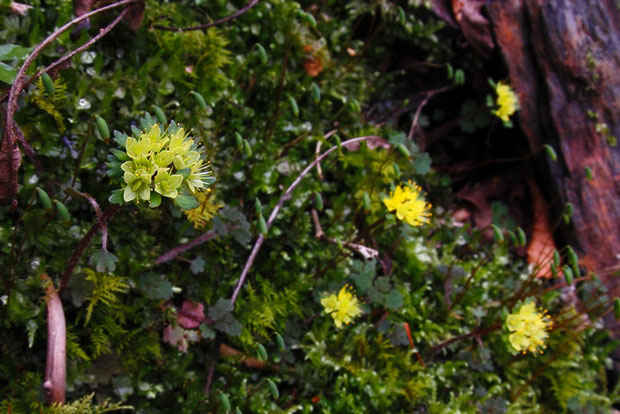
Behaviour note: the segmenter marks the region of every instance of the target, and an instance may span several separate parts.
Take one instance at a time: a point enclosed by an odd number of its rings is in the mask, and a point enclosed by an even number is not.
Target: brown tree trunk
[[[560,229],[562,238],[579,251],[580,263],[603,278],[616,295],[620,296],[620,278],[613,277],[620,269],[620,147],[614,141],[620,134],[620,12],[615,0],[433,0],[433,7],[440,16],[452,11],[456,22],[474,48],[483,54],[488,54],[493,45],[497,46],[507,66],[511,81],[520,98],[519,120],[532,151],[540,153],[536,164],[548,181],[542,184],[555,218],[561,215],[566,202],[570,202],[574,208],[571,224]],[[547,143],[556,149],[558,160],[553,163],[541,149]],[[592,179],[587,179],[587,168],[592,172]]]

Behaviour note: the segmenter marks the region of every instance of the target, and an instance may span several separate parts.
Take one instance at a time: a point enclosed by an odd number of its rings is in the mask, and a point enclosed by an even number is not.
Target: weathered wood
[[[476,50],[486,52],[491,32],[508,69],[511,81],[519,96],[521,109],[517,114],[532,151],[539,154],[536,164],[546,181],[542,183],[554,217],[561,217],[566,201],[572,204],[574,211],[570,226],[560,226],[561,239],[574,245],[580,254],[580,263],[603,278],[616,296],[620,296],[620,278],[613,277],[620,271],[620,147],[612,142],[620,135],[620,22],[620,12],[615,0],[499,0],[482,2],[478,0],[433,0],[432,9],[442,18],[450,8],[465,36]],[[550,160],[542,149],[546,143],[554,147],[559,157],[557,163]],[[586,168],[592,172],[592,180],[587,177]]]
[[[543,156],[538,160],[551,173],[558,197],[553,206],[556,213],[560,212],[565,201],[574,206],[572,225],[569,229],[581,252],[581,261],[589,270],[608,277],[620,268],[620,147],[612,145],[613,136],[620,136],[620,78],[617,73],[620,60],[620,15],[615,0],[510,0],[490,2],[486,6],[496,41],[509,70],[511,80],[519,95],[521,106],[519,118],[532,150],[539,151],[545,143],[558,149],[559,160],[555,163]],[[610,287],[617,289],[620,285],[614,278],[607,277]],[[593,179],[589,180],[586,173],[586,166],[592,171]]]

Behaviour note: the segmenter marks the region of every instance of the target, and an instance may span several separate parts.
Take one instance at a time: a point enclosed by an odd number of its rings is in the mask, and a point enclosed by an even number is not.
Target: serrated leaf
[[[215,333],[211,328],[204,323],[200,324],[199,329],[201,336],[205,339],[214,339],[216,334]]]
[[[417,174],[423,175],[428,173],[431,169],[431,163],[432,161],[428,153],[420,153],[414,158],[413,163],[414,168]]]
[[[374,262],[368,263],[370,262],[354,261],[352,269],[353,272],[351,276],[355,283],[357,290],[360,294],[365,294],[371,286],[375,275],[375,267]]]
[[[391,310],[396,310],[402,307],[403,305],[403,297],[397,290],[393,289],[386,295],[385,296],[385,301],[384,303],[387,308]]]
[[[154,272],[150,272],[139,276],[137,283],[137,288],[143,292],[149,299],[160,300],[166,300],[173,296],[172,285],[166,277],[165,275],[158,274]]]
[[[97,272],[102,273],[111,273],[115,270],[118,259],[115,255],[106,250],[102,249],[92,255],[89,260],[89,264],[96,267]]]
[[[190,269],[193,274],[197,274],[203,272],[205,266],[205,262],[202,258],[202,257],[198,256],[197,258],[192,261],[190,265]]]

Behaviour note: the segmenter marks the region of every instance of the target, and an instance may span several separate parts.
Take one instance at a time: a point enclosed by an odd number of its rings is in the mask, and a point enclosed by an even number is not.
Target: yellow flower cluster
[[[510,120],[509,117],[514,114],[519,107],[519,103],[518,98],[516,94],[511,87],[503,82],[498,82],[495,89],[497,96],[496,102],[499,108],[494,112],[502,121],[507,122]]]
[[[350,285],[344,285],[337,295],[333,294],[324,297],[321,301],[322,304],[326,313],[331,315],[334,320],[336,326],[339,328],[344,324],[350,323],[354,318],[362,313],[358,299],[349,291]]]
[[[194,228],[199,230],[205,227],[216,214],[218,210],[224,206],[223,202],[216,201],[215,196],[214,197],[209,188],[207,191],[196,193],[196,197],[199,204],[197,208],[183,211],[187,218],[194,226]]]
[[[431,205],[425,201],[421,193],[421,188],[409,181],[409,186],[403,185],[396,187],[394,192],[390,193],[389,197],[384,199],[383,202],[389,211],[396,211],[396,215],[399,220],[405,221],[412,226],[418,226],[429,222]]]
[[[175,199],[184,185],[191,194],[208,187],[212,178],[208,163],[201,158],[201,153],[194,142],[182,128],[164,131],[158,124],[154,124],[149,130],[142,133],[137,137],[128,137],[125,143],[126,161],[120,166],[125,184],[123,191],[123,198],[125,202],[136,200],[152,201],[151,196],[152,190],[162,196]]]
[[[542,353],[542,349],[546,348],[544,343],[548,336],[548,329],[553,325],[546,314],[546,309],[542,312],[538,311],[534,302],[530,302],[522,305],[518,310],[507,317],[505,322],[506,326],[511,333],[509,336],[509,340],[512,346],[516,351],[525,353],[528,351],[535,353],[538,351]]]

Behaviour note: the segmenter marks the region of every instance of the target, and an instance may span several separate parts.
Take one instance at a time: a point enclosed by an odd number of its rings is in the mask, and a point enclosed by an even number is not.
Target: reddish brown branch
[[[175,258],[180,254],[197,246],[213,238],[217,237],[217,233],[214,229],[196,238],[167,252],[158,258],[154,263],[158,265],[166,262]]]
[[[232,14],[216,21],[202,25],[183,28],[178,28],[167,26],[154,25],[152,28],[171,31],[182,32],[199,30],[203,30],[217,25],[225,23],[238,17],[242,15],[257,4],[259,0],[252,0],[247,4],[243,8]]]
[[[120,205],[113,205],[104,211],[101,216],[101,219],[96,222],[80,242],[73,252],[67,263],[65,270],[63,273],[59,290],[61,292],[66,288],[74,269],[86,248],[90,243],[95,235],[101,229],[101,224],[113,217],[120,211]]]
[[[65,190],[66,193],[78,196],[87,199],[92,206],[95,211],[97,218],[98,223],[102,233],[102,249],[107,251],[107,226],[104,218],[103,218],[101,210],[98,204],[94,198],[88,194],[80,192],[70,187]]]
[[[41,278],[45,286],[47,313],[47,352],[46,369],[43,387],[45,391],[47,405],[48,404],[56,403],[61,404],[65,404],[66,374],[66,327],[64,314],[62,304],[52,281],[46,274],[42,274]]]
[[[0,188],[0,200],[9,200],[17,190],[17,171],[21,163],[21,157],[19,151],[15,145],[18,140],[22,141],[23,147],[26,140],[20,137],[21,133],[13,118],[18,106],[17,103],[18,98],[25,85],[25,78],[27,70],[37,57],[41,51],[72,26],[92,16],[104,11],[138,2],[139,0],[122,0],[122,1],[105,6],[76,18],[64,25],[49,36],[32,51],[20,68],[8,95],[5,117],[5,127],[0,150],[0,177],[2,177],[3,184]],[[95,37],[97,40],[111,30],[117,22],[104,32]],[[92,40],[87,45],[94,43]],[[32,81],[37,75],[29,80]]]

